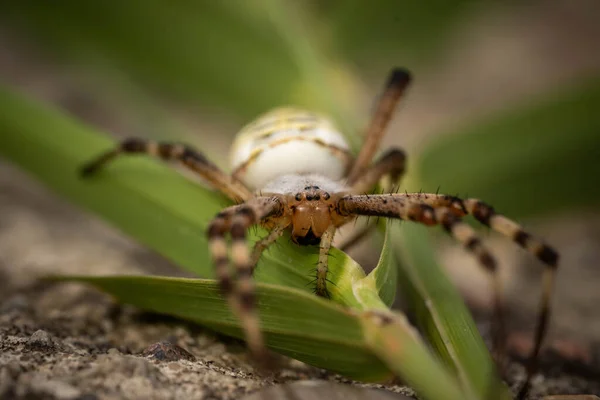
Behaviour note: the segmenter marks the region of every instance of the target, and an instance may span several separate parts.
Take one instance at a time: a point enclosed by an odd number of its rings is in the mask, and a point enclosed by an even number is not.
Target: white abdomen
[[[344,176],[351,160],[350,149],[344,137],[327,118],[307,111],[291,108],[277,108],[261,116],[240,131],[231,147],[230,161],[234,176],[253,189],[260,189],[277,177],[289,174],[319,174],[334,180],[339,180]]]

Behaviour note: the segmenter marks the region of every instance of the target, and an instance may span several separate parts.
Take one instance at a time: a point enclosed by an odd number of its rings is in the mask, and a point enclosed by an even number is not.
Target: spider
[[[319,245],[319,254],[316,275],[316,295],[327,297],[328,254],[337,229],[360,216],[373,216],[405,220],[430,226],[440,225],[469,252],[474,255],[493,280],[495,317],[502,328],[501,286],[496,271],[496,261],[475,231],[461,219],[469,214],[485,225],[514,241],[545,264],[541,299],[524,392],[535,369],[537,357],[546,332],[550,309],[550,301],[558,260],[557,251],[524,230],[515,222],[495,211],[493,207],[479,200],[435,193],[404,193],[368,194],[385,175],[398,182],[405,172],[406,158],[404,151],[393,147],[372,163],[373,158],[396,106],[411,81],[411,74],[403,68],[393,68],[367,130],[364,143],[357,156],[353,157],[345,138],[326,117],[307,111],[288,107],[275,109],[261,116],[242,129],[232,145],[231,154],[232,175],[226,174],[199,152],[186,145],[131,138],[83,166],[82,176],[89,176],[122,153],[141,153],[156,156],[166,161],[177,161],[197,174],[236,203],[216,215],[207,229],[210,250],[221,290],[241,322],[249,349],[258,359],[267,357],[255,303],[255,288],[251,277],[262,252],[287,230],[291,231],[291,239],[300,246]],[[247,230],[255,225],[261,225],[269,230],[268,235],[257,242],[250,252],[246,243]],[[226,238],[228,234],[231,238],[231,262],[236,274],[236,281],[231,276]],[[497,340],[495,346],[502,346]]]

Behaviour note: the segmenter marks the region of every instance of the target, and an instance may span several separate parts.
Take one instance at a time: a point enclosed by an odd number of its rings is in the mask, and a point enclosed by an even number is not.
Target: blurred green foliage
[[[426,2],[389,0],[370,2],[359,0],[314,1],[316,15],[325,22],[332,36],[335,47],[344,57],[366,70],[375,63],[384,66],[401,63],[409,67],[427,62],[435,58],[436,53],[445,41],[447,32],[452,30],[475,4],[472,0],[431,0]]]
[[[445,30],[458,20],[469,1],[463,0],[454,1],[436,0],[425,6],[418,2],[386,0],[376,2],[350,1],[305,2],[275,1],[203,1],[133,0],[117,4],[106,2],[82,2],[74,0],[59,0],[51,2],[24,1],[4,3],[2,17],[5,22],[29,32],[53,54],[61,54],[68,60],[96,65],[108,64],[141,85],[166,91],[184,99],[208,106],[228,109],[247,119],[271,107],[297,99],[295,95],[303,75],[293,48],[286,40],[284,30],[301,23],[303,32],[294,39],[300,41],[307,35],[311,45],[334,62],[339,56],[364,68],[377,63],[387,66],[396,63],[411,66],[444,42]],[[286,20],[281,28],[273,18],[279,8]]]
[[[285,103],[287,95],[298,78],[299,72],[285,43],[265,20],[265,14],[242,12],[237,8],[246,8],[242,2],[143,0],[133,0],[117,4],[109,2],[82,2],[74,0],[61,0],[54,2],[34,1],[11,2],[5,6],[4,17],[30,32],[56,52],[79,62],[106,63],[121,71],[140,84],[164,90],[191,101],[234,110],[248,118],[276,104]]]

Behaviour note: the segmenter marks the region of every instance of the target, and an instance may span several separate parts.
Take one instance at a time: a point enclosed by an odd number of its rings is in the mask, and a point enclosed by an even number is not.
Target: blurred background
[[[358,149],[361,131],[391,66],[405,66],[414,73],[414,82],[383,143],[406,148],[411,162],[403,187],[409,191],[436,191],[482,198],[558,248],[562,258],[554,303],[557,310],[552,332],[561,350],[585,362],[600,359],[595,342],[600,334],[600,264],[600,216],[598,212],[600,157],[600,1],[590,0],[468,1],[431,0],[427,2],[388,0],[369,2],[357,0],[313,1],[272,0],[252,1],[130,0],[126,2],[37,1],[21,0],[0,5],[0,82],[4,86],[53,105],[111,135],[185,140],[200,147],[220,166],[228,168],[227,150],[235,133],[254,116],[281,104],[295,104],[330,113]],[[78,261],[85,258],[92,269],[106,273],[136,266],[158,270],[167,264],[107,226],[66,205],[6,162],[2,162],[0,177],[0,260],[13,287],[27,284],[38,272],[58,268],[73,272]],[[538,296],[541,265],[504,238],[485,234],[500,259],[512,321],[520,327],[530,328]],[[474,309],[486,311],[490,303],[489,283],[462,249],[439,234],[439,251],[453,278]],[[377,259],[378,248],[368,243],[350,253],[366,266]],[[527,346],[520,336],[515,335],[515,346]]]

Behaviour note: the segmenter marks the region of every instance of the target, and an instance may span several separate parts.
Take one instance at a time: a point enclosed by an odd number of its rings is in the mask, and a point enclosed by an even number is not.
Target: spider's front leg
[[[363,194],[371,191],[384,176],[389,176],[393,184],[398,184],[405,172],[406,160],[406,154],[401,148],[393,148],[388,151],[370,167],[363,171],[354,179],[351,178],[347,183],[351,186],[350,192],[356,194]],[[356,231],[349,237],[339,244],[338,248],[343,251],[347,251],[363,239],[376,228],[377,223],[369,223],[362,228]]]
[[[239,319],[246,336],[246,341],[251,352],[257,360],[266,365],[269,359],[267,354],[256,308],[255,289],[252,277],[254,266],[246,241],[247,230],[252,226],[260,223],[268,218],[284,218],[285,207],[281,199],[277,196],[253,198],[243,204],[230,207],[219,213],[210,224],[207,232],[211,254],[222,293],[227,299],[234,313]],[[231,249],[232,263],[236,272],[237,283],[232,280],[227,253],[226,238],[228,232],[231,236]]]
[[[494,338],[494,347],[499,359],[503,352],[504,326],[502,304],[502,293],[501,282],[496,272],[497,262],[490,252],[483,244],[480,238],[474,230],[460,218],[452,208],[446,207],[435,208],[430,205],[417,201],[405,194],[383,194],[381,195],[349,195],[341,198],[337,206],[338,211],[343,217],[360,216],[372,216],[393,218],[416,222],[429,226],[440,225],[478,259],[481,266],[491,275],[493,286],[495,315],[498,326]]]

